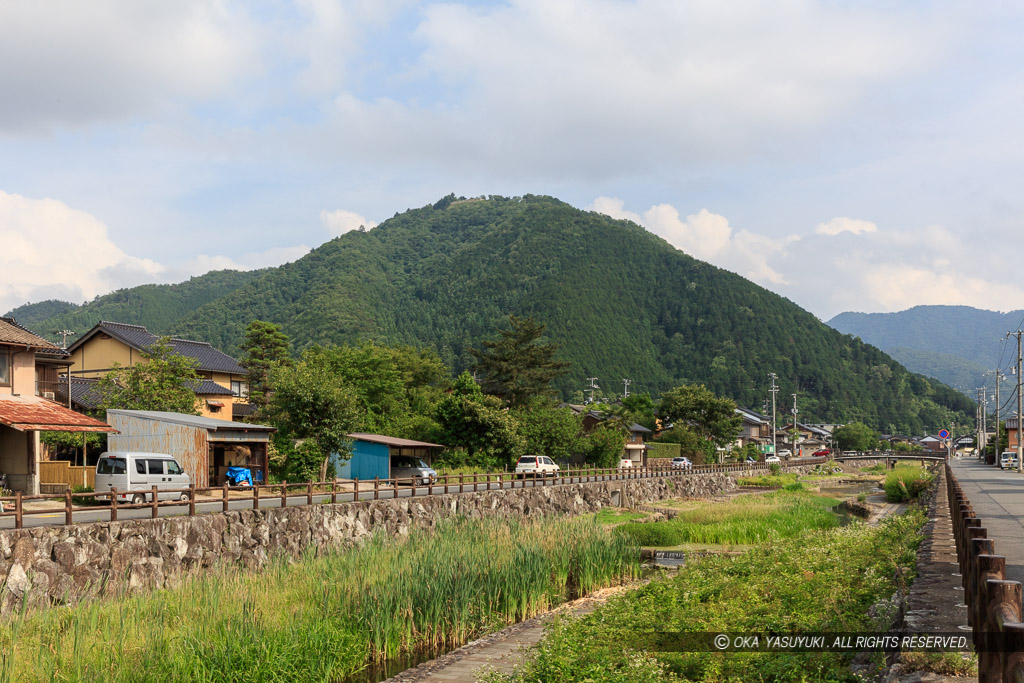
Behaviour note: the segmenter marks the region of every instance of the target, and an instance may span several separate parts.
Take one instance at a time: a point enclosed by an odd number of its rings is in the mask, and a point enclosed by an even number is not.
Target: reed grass
[[[829,509],[839,503],[837,499],[797,489],[792,489],[736,497],[727,502],[684,511],[676,518],[661,522],[632,522],[616,527],[617,531],[643,546],[654,547],[669,547],[688,543],[732,545],[746,545],[795,536],[812,529],[828,529],[839,525],[838,517]]]
[[[225,567],[186,581],[180,588],[21,615],[0,624],[0,682],[45,680],[68,681],[339,681],[372,663],[412,652],[435,652],[544,611],[558,603],[639,576],[638,548],[628,539],[608,532],[592,520],[546,518],[540,521],[456,520],[440,522],[434,531],[413,530],[402,540],[377,535],[358,548],[316,555],[309,553],[296,562],[274,559],[261,573],[243,573]]]

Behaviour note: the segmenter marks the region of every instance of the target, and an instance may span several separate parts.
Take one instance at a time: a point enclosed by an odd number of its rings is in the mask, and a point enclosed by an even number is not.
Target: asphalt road
[[[996,466],[985,465],[974,458],[954,459],[950,461],[953,472],[981,523],[987,530],[988,538],[993,539],[996,553],[1006,557],[1006,579],[1024,583],[1024,510],[1024,475],[1011,470],[1001,470]]]

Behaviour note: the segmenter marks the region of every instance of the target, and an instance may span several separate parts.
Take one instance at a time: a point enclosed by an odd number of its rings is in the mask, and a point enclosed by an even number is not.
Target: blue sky
[[[962,304],[1003,311],[1024,306],[1014,247],[1024,230],[1022,7],[1015,3],[614,0],[420,3],[392,0],[274,2],[105,0],[37,2],[0,1],[0,201],[0,310],[51,297],[79,301],[142,282],[174,282],[215,268],[277,266],[362,223],[367,226],[449,194],[549,194],[581,207],[635,220],[688,253],[750,278],[827,319],[844,310],[893,311],[919,304]]]

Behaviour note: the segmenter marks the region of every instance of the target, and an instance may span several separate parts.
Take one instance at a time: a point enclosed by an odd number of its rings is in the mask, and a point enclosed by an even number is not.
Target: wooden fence
[[[40,484],[63,484],[66,488],[71,489],[77,486],[86,486],[94,489],[95,481],[95,467],[74,466],[66,461],[41,461],[37,463]]]
[[[979,682],[986,683],[1024,681],[1024,624],[1022,620],[1022,585],[1018,582],[1005,580],[1005,557],[995,554],[994,540],[987,537],[987,530],[975,515],[973,509],[947,463],[945,470],[947,488],[959,563],[968,611],[968,623],[972,627],[973,641],[979,656]]]

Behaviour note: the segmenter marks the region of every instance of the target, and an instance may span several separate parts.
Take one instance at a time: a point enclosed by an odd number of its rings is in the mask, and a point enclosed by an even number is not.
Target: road
[[[954,475],[959,482],[976,515],[987,530],[987,537],[994,540],[996,553],[1006,557],[1006,579],[1024,583],[1024,544],[1021,540],[1024,536],[1024,475],[1008,470],[1001,470],[995,466],[986,465],[973,458],[950,460]]]
[[[556,485],[556,480],[525,480],[471,484],[465,483],[461,489],[466,492]],[[65,521],[65,512],[33,513],[26,509],[23,520],[23,527],[63,525]],[[110,520],[110,510],[104,507],[99,509],[75,508],[72,517],[74,523],[105,522]],[[381,488],[379,494],[381,499],[418,497],[429,495],[428,486],[419,487]],[[140,508],[131,508],[126,504],[119,504],[117,514],[118,521],[152,518],[152,507],[148,504]],[[557,483],[562,484],[631,479],[636,475],[575,476],[558,478]],[[188,515],[188,503],[175,503],[162,500],[158,512],[160,517]],[[223,501],[200,498],[195,505],[197,514],[223,511]],[[270,496],[262,490],[258,508],[265,509],[282,507],[281,495]],[[228,510],[252,509],[254,501],[250,498],[229,498]],[[307,494],[290,493],[287,497],[287,506],[299,506],[308,504],[309,500]],[[354,500],[351,484],[347,484],[349,491],[337,493],[336,502],[350,502]],[[13,529],[15,525],[14,517],[9,515],[0,518],[0,529]],[[312,498],[313,504],[331,503],[332,494],[314,494]],[[359,500],[372,500],[374,493],[372,489],[360,487]],[[434,485],[431,489],[434,495],[444,493],[444,486]],[[451,484],[448,488],[449,493],[459,493],[459,484]],[[62,501],[54,502],[53,507],[62,506]],[[651,473],[651,477],[663,475]]]

